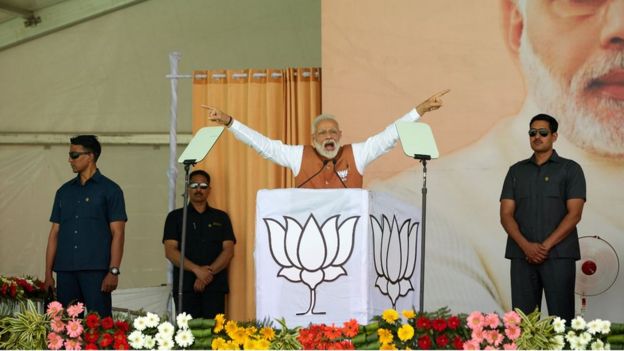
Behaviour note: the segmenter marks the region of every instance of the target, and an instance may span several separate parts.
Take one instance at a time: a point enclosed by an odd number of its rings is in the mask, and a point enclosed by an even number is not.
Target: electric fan
[[[579,238],[580,249],[581,253],[581,259],[577,261],[576,276],[576,284],[575,293],[581,296],[581,316],[584,315],[587,305],[587,297],[601,294],[608,290],[615,282],[619,273],[619,258],[614,248],[606,241],[598,236],[584,236]]]

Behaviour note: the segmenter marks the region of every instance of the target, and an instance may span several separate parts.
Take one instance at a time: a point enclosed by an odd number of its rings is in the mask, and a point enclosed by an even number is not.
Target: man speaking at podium
[[[364,171],[367,165],[393,148],[399,139],[398,133],[394,124],[389,125],[381,132],[360,143],[341,145],[340,141],[342,134],[337,121],[333,115],[323,114],[316,117],[312,123],[312,145],[285,145],[280,141],[270,139],[236,120],[231,116],[214,107],[201,105],[208,110],[210,120],[226,126],[234,135],[238,139],[251,147],[263,157],[283,166],[291,169],[295,177],[295,184],[297,188],[325,189],[332,188],[362,188]],[[405,121],[415,121],[427,112],[439,109],[442,105],[441,97],[450,90],[444,90],[424,101],[398,120]]]

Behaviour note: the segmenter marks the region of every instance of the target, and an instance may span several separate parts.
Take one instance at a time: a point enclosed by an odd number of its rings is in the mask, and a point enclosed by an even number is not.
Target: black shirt
[[[198,213],[190,203],[188,206],[185,248],[185,258],[200,266],[212,264],[223,250],[223,241],[236,241],[230,219],[226,212],[208,206],[203,213]],[[167,217],[164,229],[163,241],[168,240],[177,240],[180,249],[182,226],[183,209],[179,208],[169,213]],[[227,268],[215,275],[214,280],[207,286],[205,291],[222,292],[229,292],[227,277]],[[184,270],[183,292],[192,292],[196,277],[191,271]],[[178,291],[179,275],[179,268],[175,267],[173,275],[174,279],[173,284],[174,291]]]
[[[86,181],[84,185],[80,183],[80,175],[67,182],[56,191],[50,222],[59,224],[58,244],[53,267],[55,271],[100,270],[109,270],[112,237],[110,222],[121,221],[127,221],[124,198],[122,190],[115,182],[104,176],[97,170],[93,176]]]
[[[586,184],[582,169],[578,163],[561,157],[553,150],[551,157],[541,165],[536,164],[534,154],[531,158],[519,162],[510,167],[505,179],[500,199],[510,199],[515,201],[515,210],[514,217],[519,226],[521,233],[531,242],[542,242],[555,230],[567,213],[567,200],[577,198],[586,200]],[[576,226],[569,235],[549,251],[549,257],[571,258],[580,259],[580,253]],[[514,240],[508,237],[505,258],[523,258],[526,256]]]

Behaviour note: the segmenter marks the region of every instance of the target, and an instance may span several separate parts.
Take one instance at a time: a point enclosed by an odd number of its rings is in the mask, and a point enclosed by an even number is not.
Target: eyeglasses
[[[208,189],[209,185],[206,183],[190,183],[188,188],[195,189],[199,188],[203,190]]]
[[[586,0],[582,1],[572,0],[554,0],[551,4],[553,12],[562,17],[574,17],[594,15],[600,11],[609,0]]]
[[[69,152],[69,157],[73,160],[74,160],[78,158],[82,155],[93,153],[89,151],[81,152],[71,151],[73,152]]]
[[[534,137],[539,133],[540,136],[545,137],[549,135],[550,133],[551,132],[547,129],[543,128],[537,129],[534,128],[530,129],[528,133],[530,137]]]

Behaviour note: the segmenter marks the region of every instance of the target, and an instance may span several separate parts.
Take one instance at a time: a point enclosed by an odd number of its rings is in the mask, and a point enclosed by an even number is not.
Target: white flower
[[[130,346],[134,349],[140,349],[144,347],[145,345],[144,335],[138,330],[136,330],[129,334],[127,339],[128,341]]]
[[[579,338],[575,338],[577,337],[569,339],[570,349],[575,350],[584,350],[585,348],[585,346],[580,342]]]
[[[145,317],[138,317],[133,321],[133,325],[135,329],[135,330],[142,331],[147,327]]]
[[[164,339],[160,339],[158,343],[159,345],[158,349],[161,350],[169,350],[173,349],[174,345],[173,340],[166,338],[162,338]]]
[[[572,330],[569,330],[565,336],[565,340],[569,343],[573,342],[570,340],[576,340],[577,338],[577,337],[576,333]]]
[[[606,335],[610,333],[610,330],[611,322],[607,320],[606,321],[602,321],[602,322],[599,329],[602,334]]]
[[[587,333],[588,331],[591,335],[595,335],[595,334],[600,332],[600,326],[602,325],[602,321],[600,319],[596,319],[587,323]]]
[[[579,335],[579,340],[583,347],[584,348],[586,348],[587,344],[592,340],[591,335],[591,334],[587,332],[584,332]]]
[[[144,335],[144,347],[147,349],[152,349],[154,348],[156,344],[156,340],[151,336],[150,335],[146,335],[145,337]]]
[[[181,312],[176,318],[176,320],[178,328],[183,329],[188,329],[188,320],[189,322],[192,318],[192,316],[191,315],[186,313],[187,312]]]
[[[563,336],[561,335],[555,335],[551,340],[552,345],[552,349],[557,350],[562,350],[565,345],[565,341]]]
[[[555,332],[559,334],[561,334],[565,332],[565,319],[561,319],[560,317],[556,317],[553,321],[552,324]]]
[[[150,328],[152,328],[157,327],[160,322],[160,320],[159,316],[153,313],[149,312],[148,312],[145,318],[146,318],[146,326]]]
[[[194,336],[193,336],[191,331],[187,329],[188,330],[178,330],[178,331],[175,338],[176,343],[180,346],[184,348],[192,345],[194,341]]]
[[[585,329],[586,325],[586,323],[584,319],[580,316],[578,316],[571,321],[571,325],[572,329],[577,330],[581,330]]]
[[[591,344],[591,349],[594,350],[604,350],[605,346],[603,342],[601,340],[597,340],[592,343]]]
[[[158,327],[158,333],[164,336],[168,336],[170,338],[173,336],[175,329],[173,325],[169,322],[163,322]]]

